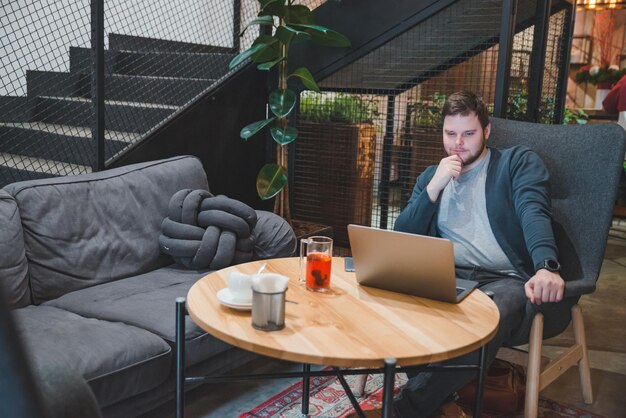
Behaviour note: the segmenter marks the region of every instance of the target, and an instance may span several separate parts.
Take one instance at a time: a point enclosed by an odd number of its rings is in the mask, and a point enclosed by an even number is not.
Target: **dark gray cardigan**
[[[548,172],[538,155],[525,146],[516,146],[501,150],[490,148],[491,152],[485,187],[487,214],[494,236],[511,262],[522,276],[528,279],[540,268],[544,260],[550,258],[557,259],[557,250],[551,224],[551,204]],[[440,198],[435,203],[431,202],[426,191],[426,187],[435,173],[437,165],[429,167],[419,176],[408,204],[396,220],[394,230],[432,236],[440,236],[437,225]]]

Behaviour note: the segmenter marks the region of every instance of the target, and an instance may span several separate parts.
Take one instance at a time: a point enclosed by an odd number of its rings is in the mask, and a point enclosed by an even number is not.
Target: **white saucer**
[[[228,288],[224,288],[219,290],[216,295],[218,299],[221,304],[230,308],[238,310],[252,310],[252,301],[242,303],[242,302],[234,300]]]

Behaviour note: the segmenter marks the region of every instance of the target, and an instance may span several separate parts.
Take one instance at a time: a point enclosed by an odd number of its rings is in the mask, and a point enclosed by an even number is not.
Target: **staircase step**
[[[45,173],[41,173],[32,171],[17,169],[10,167],[4,166],[2,160],[0,160],[0,189],[7,185],[15,182],[28,180],[32,180],[44,178],[57,177],[51,174]]]
[[[218,79],[228,71],[228,64],[235,54],[217,53],[205,54],[148,52],[144,53],[106,50],[105,55],[105,73],[109,74],[114,73],[132,75],[203,79]],[[70,47],[70,71],[74,73],[91,74],[91,50],[87,48]]]
[[[90,90],[90,79],[88,75],[76,73],[28,70],[26,74],[27,84],[27,94],[29,97],[40,96],[66,96],[70,97],[81,96],[85,97],[89,96]]]
[[[33,123],[0,123],[0,152],[38,158],[52,158],[57,161],[87,166],[91,166],[95,160],[95,144],[91,137],[91,131],[87,128],[48,124],[37,122]],[[135,139],[139,139],[140,135],[121,132],[105,131],[105,159],[109,159],[119,150],[124,148]]]
[[[178,108],[174,106],[155,104],[118,101],[105,101],[105,125],[108,130],[139,133],[145,133],[172,114]],[[90,125],[92,110],[92,104],[89,99],[76,97],[62,97],[42,96],[37,98],[37,103],[33,116],[33,121],[74,126],[83,126]]]
[[[6,96],[0,96],[0,109],[2,110],[0,113],[0,122],[4,121],[11,122],[26,122],[31,120],[34,108],[36,103],[35,99],[28,97]]]
[[[215,80],[209,79],[185,79],[166,77],[156,77],[114,74],[105,76],[105,96],[107,100],[115,100],[174,105],[184,105],[213,84]],[[80,97],[91,98],[91,76],[75,73],[66,73],[39,71],[27,71],[27,90],[29,96]]]
[[[6,153],[0,153],[0,166],[6,168],[34,173],[38,173],[42,177],[73,175],[92,172],[92,167],[67,163],[46,159],[28,157]]]
[[[186,53],[232,53],[232,48],[199,44],[167,40],[110,33],[109,36],[109,48],[112,50],[142,52],[163,52]]]
[[[11,123],[5,122],[0,124],[0,126],[7,127],[15,127],[52,133],[57,134],[61,133],[69,136],[88,139],[92,138],[91,128],[87,126],[74,126],[54,124],[39,122],[27,122]],[[142,135],[136,133],[110,130],[105,130],[105,139],[108,140],[128,143],[132,143],[138,141]]]
[[[105,95],[109,100],[136,101],[147,103],[158,103],[182,106],[201,93],[210,87],[216,81],[213,79],[184,79],[167,77],[142,76],[115,74],[105,80]]]

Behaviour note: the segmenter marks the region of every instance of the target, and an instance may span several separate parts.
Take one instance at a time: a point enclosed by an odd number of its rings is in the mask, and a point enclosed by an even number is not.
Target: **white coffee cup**
[[[252,287],[251,289],[252,276],[242,273],[238,271],[233,271],[230,275],[228,281],[228,288],[234,302],[247,303],[251,303],[252,299]]]

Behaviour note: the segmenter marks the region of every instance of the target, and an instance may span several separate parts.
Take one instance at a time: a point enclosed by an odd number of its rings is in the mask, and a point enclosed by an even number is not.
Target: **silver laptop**
[[[476,286],[477,282],[455,278],[453,243],[446,239],[379,229],[351,224],[347,226],[354,264],[356,279],[359,284],[452,303],[458,303],[468,295]]]

